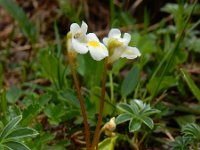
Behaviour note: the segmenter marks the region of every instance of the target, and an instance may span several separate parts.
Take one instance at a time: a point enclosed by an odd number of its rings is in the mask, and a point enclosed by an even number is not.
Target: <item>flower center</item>
[[[77,39],[81,37],[82,36],[82,32],[78,31],[74,36],[75,39]]]
[[[94,47],[98,47],[99,45],[100,44],[96,41],[90,41],[89,40],[88,45]]]

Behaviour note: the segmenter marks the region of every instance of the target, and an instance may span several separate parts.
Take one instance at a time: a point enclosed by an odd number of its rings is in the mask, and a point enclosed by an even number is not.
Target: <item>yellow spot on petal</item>
[[[90,41],[89,40],[88,45],[94,47],[98,47],[99,46],[99,42],[95,41]]]
[[[124,52],[128,55],[133,55],[133,52],[128,50]]]

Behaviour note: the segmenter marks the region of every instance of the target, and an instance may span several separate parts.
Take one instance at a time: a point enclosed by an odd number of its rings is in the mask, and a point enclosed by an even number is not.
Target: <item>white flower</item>
[[[101,43],[100,42],[96,35],[94,33],[90,33],[86,36],[88,37],[88,41],[87,45],[90,53],[93,59],[98,61],[103,59],[108,56],[108,51],[106,47]]]
[[[111,29],[107,37],[103,39],[103,43],[108,47],[109,51],[110,58],[110,62],[113,62],[121,57],[124,58],[124,57],[128,59],[133,59],[137,57],[141,56],[140,51],[139,52],[138,48],[129,46],[128,45],[131,39],[131,35],[127,33],[124,34],[123,38],[121,38],[121,33],[119,29],[114,29],[116,28],[112,29]]]
[[[84,22],[83,21],[81,27],[76,23],[71,24],[70,29],[72,36],[72,42],[71,40],[72,47],[75,51],[81,54],[84,54],[88,52],[87,44],[85,43],[87,43],[87,39],[86,35],[88,27],[86,23]]]
[[[72,49],[76,51],[77,53],[84,54],[88,52],[89,51],[91,55],[94,60],[99,61],[103,59],[108,56],[108,51],[106,47],[102,44],[94,33],[85,34],[87,33],[88,25],[84,22],[82,22],[81,28],[77,23],[73,23],[70,27],[70,30],[72,35],[71,39],[71,43],[69,41],[69,48],[71,44]]]

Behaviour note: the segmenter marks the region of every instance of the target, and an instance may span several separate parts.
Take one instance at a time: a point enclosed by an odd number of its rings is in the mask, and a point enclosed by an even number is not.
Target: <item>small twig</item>
[[[143,0],[136,0],[133,4],[129,10],[130,13],[133,14],[134,14],[137,7],[141,4]]]
[[[167,130],[164,130],[165,134],[168,136],[171,141],[174,141],[175,140],[171,133]]]
[[[86,145],[86,143],[87,142],[83,141],[82,140],[84,136],[82,134],[84,133],[82,131],[78,131],[73,134],[72,135],[70,138],[74,140],[74,142],[75,142],[82,145]]]
[[[147,131],[142,137],[140,141],[138,142],[138,146],[140,146],[146,137],[147,135]]]
[[[152,105],[153,106],[154,106],[158,103],[164,98],[167,96],[167,93],[163,93],[160,97],[158,97]]]

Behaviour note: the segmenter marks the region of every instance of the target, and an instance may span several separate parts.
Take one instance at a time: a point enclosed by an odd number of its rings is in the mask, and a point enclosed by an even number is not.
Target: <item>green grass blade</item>
[[[181,69],[181,71],[185,80],[191,91],[197,99],[200,103],[200,90],[196,85],[189,74],[190,73],[188,73],[183,69]]]
[[[0,109],[0,113],[2,113],[4,117],[5,117],[8,110],[7,102],[6,97],[6,92],[3,88],[0,92],[0,105],[1,105]]]
[[[26,15],[22,8],[19,7],[15,1],[11,0],[0,0],[0,5],[9,12],[10,15],[17,21],[25,36],[28,37],[33,43],[36,39],[36,30],[35,28]]]
[[[56,40],[56,45],[57,53],[56,55],[59,59],[61,55],[62,46],[59,32],[58,27],[56,21],[54,24],[54,28]]]
[[[153,99],[158,93],[159,88],[160,84],[163,79],[163,78],[167,72],[170,68],[171,62],[172,64],[175,57],[176,52],[180,49],[179,48],[181,42],[184,38],[185,35],[184,34],[189,22],[189,20],[191,16],[196,5],[196,1],[193,5],[192,9],[186,20],[184,25],[182,29],[178,35],[175,42],[174,48],[165,55],[162,61],[155,71],[155,72],[152,76],[150,80],[150,81],[154,79],[160,70],[162,71],[160,75],[159,74],[160,78],[158,81],[158,83],[155,87],[155,89],[153,93],[152,95],[151,93],[150,100],[150,101],[153,100]]]
[[[115,18],[115,13],[114,0],[110,0],[110,5],[111,19],[111,24],[112,26]]]

